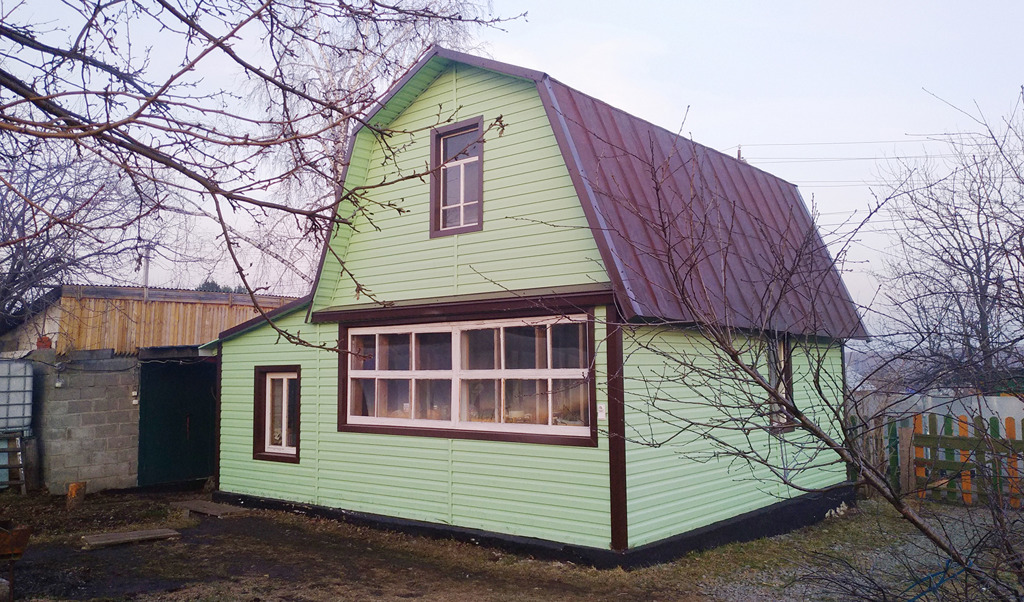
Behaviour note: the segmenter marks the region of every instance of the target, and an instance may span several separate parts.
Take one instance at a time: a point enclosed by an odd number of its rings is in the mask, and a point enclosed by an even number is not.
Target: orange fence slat
[[[970,471],[964,469],[961,473],[961,483],[962,497],[965,504],[972,504],[971,486],[972,487]],[[968,424],[968,418],[964,415],[958,416],[959,430],[959,437],[969,437]],[[966,465],[969,460],[970,454],[967,450],[960,450],[960,460],[962,464]]]

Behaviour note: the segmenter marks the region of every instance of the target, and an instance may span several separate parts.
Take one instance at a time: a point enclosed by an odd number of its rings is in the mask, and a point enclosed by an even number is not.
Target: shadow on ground
[[[97,599],[241,599],[256,600],[477,599],[508,599],[509,592],[519,592],[520,598],[567,599],[589,597],[589,593],[567,583],[542,578],[532,583],[518,582],[518,571],[514,580],[473,568],[478,561],[498,563],[504,556],[499,553],[450,542],[465,561],[454,567],[450,557],[425,557],[410,550],[378,545],[372,540],[389,534],[366,535],[362,529],[314,519],[260,512],[220,519],[204,516],[197,526],[181,529],[181,539],[118,546],[86,551],[68,543],[45,543],[31,546],[16,569],[16,598]]]

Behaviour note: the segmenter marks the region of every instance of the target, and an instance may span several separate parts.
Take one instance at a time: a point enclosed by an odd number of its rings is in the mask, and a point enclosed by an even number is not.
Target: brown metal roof
[[[429,50],[384,99],[368,121],[387,121],[388,115],[399,112],[416,96],[400,92],[422,70],[438,72],[454,61],[535,82],[613,284],[618,304],[625,318],[665,320],[841,338],[863,338],[867,336],[856,309],[796,187],[764,171],[633,116],[554,80],[543,73],[436,47]]]
[[[223,341],[236,336],[263,324],[265,324],[268,320],[284,316],[294,311],[306,308],[312,299],[312,294],[295,299],[288,303],[265,312],[265,315],[259,315],[246,321],[237,324],[219,333],[217,340],[212,342]]]
[[[867,337],[855,307],[795,185],[752,166],[649,123],[547,77],[537,84],[544,98],[565,157],[617,291],[620,307],[627,318],[642,317],[841,338]]]

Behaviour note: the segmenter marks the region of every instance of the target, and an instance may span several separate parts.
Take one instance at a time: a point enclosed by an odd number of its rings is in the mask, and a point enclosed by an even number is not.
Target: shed
[[[71,482],[86,481],[90,491],[162,484],[210,477],[214,473],[217,364],[211,353],[200,353],[198,346],[232,325],[252,319],[257,314],[249,295],[171,289],[117,286],[67,285],[52,290],[28,320],[0,335],[0,357],[32,359],[35,385],[32,424],[27,442],[31,458],[37,458],[36,477],[52,493],[63,493]],[[270,310],[294,299],[287,296],[258,296],[261,306]]]

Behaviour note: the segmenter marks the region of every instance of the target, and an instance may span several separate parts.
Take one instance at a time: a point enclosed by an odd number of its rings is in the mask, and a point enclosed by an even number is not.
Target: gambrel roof
[[[435,77],[456,62],[532,81],[536,86],[612,284],[621,314],[630,320],[664,320],[686,324],[708,324],[836,338],[863,338],[867,336],[856,308],[796,186],[755,167],[631,115],[557,81],[543,73],[434,46],[385,96],[379,108],[368,116],[366,124],[386,126],[421,94]]]

